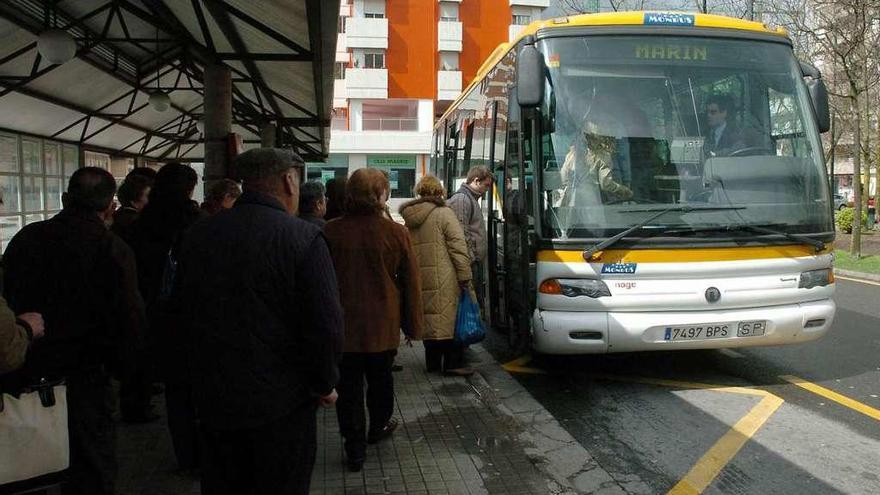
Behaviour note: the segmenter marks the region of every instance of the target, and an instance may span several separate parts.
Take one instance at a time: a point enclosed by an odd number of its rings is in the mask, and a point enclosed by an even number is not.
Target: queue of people
[[[238,180],[215,183],[201,208],[192,198],[198,176],[188,165],[170,162],[154,174],[136,168],[119,188],[107,170],[88,166],[73,173],[64,197],[64,209],[52,219],[28,225],[10,241],[4,257],[4,297],[0,302],[0,391],[13,394],[43,379],[66,380],[71,463],[63,489],[64,494],[112,494],[115,490],[115,432],[112,377],[120,380],[119,405],[123,421],[148,422],[158,418],[150,403],[160,381],[164,386],[168,424],[179,468],[201,476],[202,493],[307,493],[316,454],[317,407],[335,405],[349,470],[362,470],[369,445],[386,439],[395,432],[393,364],[403,334],[407,341],[425,340],[426,371],[464,377],[473,372],[464,362],[464,348],[453,344],[456,308],[461,291],[482,290],[474,281],[483,270],[485,231],[478,201],[494,180],[486,167],[474,167],[462,189],[447,202],[441,182],[428,175],[415,187],[419,198],[401,206],[405,226],[392,221],[388,212],[389,180],[382,171],[366,168],[332,184],[300,183],[301,157],[283,149],[254,149],[237,156],[231,172]],[[117,192],[122,206],[114,209]]]

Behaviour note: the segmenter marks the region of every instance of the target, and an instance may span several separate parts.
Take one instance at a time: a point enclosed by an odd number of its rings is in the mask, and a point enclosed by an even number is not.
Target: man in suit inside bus
[[[727,116],[733,108],[732,98],[727,95],[721,94],[708,97],[706,111],[709,129],[704,142],[704,152],[709,156],[728,156],[735,151],[747,148],[741,129]]]

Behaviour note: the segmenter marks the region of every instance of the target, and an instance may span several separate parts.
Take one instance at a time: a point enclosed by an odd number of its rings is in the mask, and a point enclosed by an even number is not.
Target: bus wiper
[[[734,210],[745,209],[745,206],[705,206],[699,207],[688,205],[676,205],[658,210],[655,208],[637,209],[621,210],[626,213],[637,212],[652,212],[656,211],[656,213],[633,225],[621,232],[589,248],[583,252],[583,258],[588,262],[594,254],[616,243],[633,232],[642,228],[654,220],[670,212],[674,211],[678,212],[707,211]]]
[[[763,226],[747,224],[731,224],[711,227],[686,228],[681,230],[689,232],[722,231],[748,231],[771,235],[779,235],[798,242],[808,244],[814,247],[817,253],[824,250],[826,246],[824,242],[805,235],[795,234]]]

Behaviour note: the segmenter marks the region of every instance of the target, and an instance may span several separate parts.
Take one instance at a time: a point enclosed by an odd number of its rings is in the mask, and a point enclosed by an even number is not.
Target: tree
[[[825,73],[831,95],[832,107],[844,132],[852,137],[854,207],[855,219],[860,219],[865,205],[862,195],[862,162],[864,157],[870,169],[870,140],[863,137],[869,135],[879,110],[870,102],[875,101],[880,75],[875,54],[880,46],[880,4],[875,0],[779,0],[774,15],[777,21],[789,29],[800,53],[820,62]],[[851,253],[854,257],[860,257],[861,222],[856,221],[853,227]]]

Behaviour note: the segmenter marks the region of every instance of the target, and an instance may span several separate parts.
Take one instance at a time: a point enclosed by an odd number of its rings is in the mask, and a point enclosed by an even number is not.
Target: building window
[[[525,26],[531,23],[531,16],[527,15],[516,15],[516,14],[512,16],[512,25],[521,25]]]
[[[25,225],[50,218],[62,208],[61,199],[67,180],[79,166],[79,151],[77,147],[34,137],[2,133],[0,137],[0,193],[3,199],[3,204],[0,208],[0,250],[4,250],[13,236]]]
[[[459,71],[459,53],[455,52],[441,52],[440,57],[440,70],[445,71]]]
[[[440,22],[459,22],[459,7],[457,3],[445,2],[440,2]]]
[[[385,64],[384,53],[365,53],[364,57],[364,67],[370,69],[385,69]]]
[[[385,17],[384,13],[378,12],[365,12],[364,17],[367,18],[371,18],[380,19]]]
[[[334,78],[338,80],[345,78],[345,72],[347,64],[346,62],[336,62],[334,65]]]

